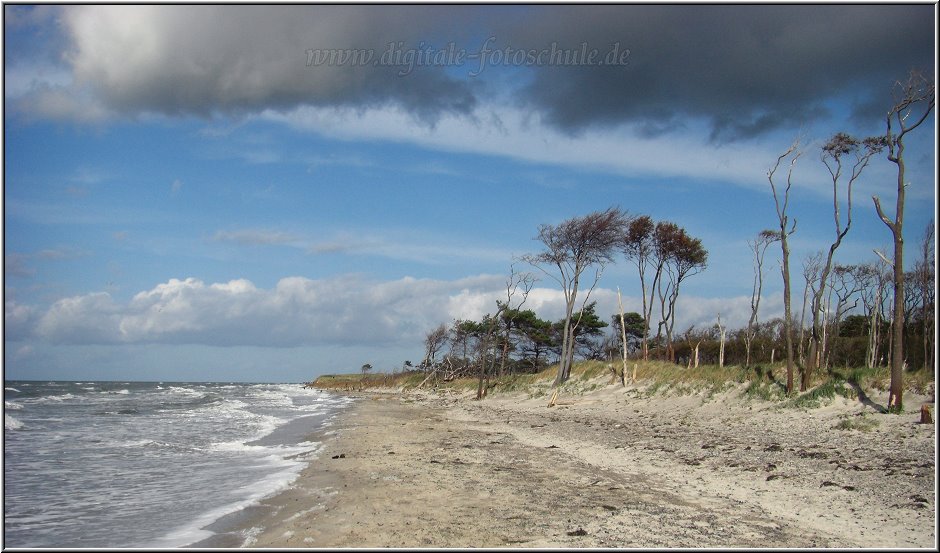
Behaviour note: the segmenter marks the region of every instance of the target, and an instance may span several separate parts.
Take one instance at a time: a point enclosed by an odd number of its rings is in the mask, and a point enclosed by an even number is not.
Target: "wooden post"
[[[721,325],[720,316],[720,312],[717,318],[719,333],[720,331],[720,338],[719,361],[719,367],[724,367],[725,338],[725,328]]]
[[[920,423],[925,424],[933,424],[934,420],[932,410],[928,404],[923,404],[920,411]]]
[[[627,347],[624,312],[622,302],[621,292],[618,285],[617,291],[618,293],[618,303],[619,307],[622,336],[622,355],[623,369],[621,375],[621,382],[622,386],[625,386],[625,376],[627,364]]]

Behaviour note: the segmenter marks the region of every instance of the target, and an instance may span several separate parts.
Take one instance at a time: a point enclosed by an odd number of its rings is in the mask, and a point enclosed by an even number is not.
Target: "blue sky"
[[[511,269],[537,271],[513,259],[539,250],[538,226],[618,205],[632,213],[675,222],[704,242],[710,266],[684,284],[675,327],[711,326],[719,312],[732,328],[746,324],[753,271],[746,241],[775,222],[766,170],[798,135],[805,153],[796,167],[791,211],[800,223],[792,241],[795,279],[804,256],[827,247],[833,236],[831,185],[819,157],[821,143],[838,130],[862,136],[882,133],[892,85],[914,67],[934,72],[936,5],[913,6],[602,6],[318,6],[260,7],[124,6],[4,6],[4,367],[6,379],[75,379],[303,381],[325,372],[356,369],[365,362],[385,371],[422,358],[422,336],[440,322],[479,317],[495,308]],[[490,65],[477,75],[478,64],[420,67],[404,77],[393,67],[307,66],[307,49],[372,48],[379,56],[391,41],[406,48],[454,43],[476,54],[488,37],[500,48],[591,47],[607,53],[616,42],[631,51],[623,66]],[[873,261],[873,247],[889,251],[890,233],[874,214],[871,194],[894,206],[895,168],[882,157],[873,161],[856,186],[852,230],[836,258],[841,264]],[[908,139],[907,262],[928,221],[935,219],[935,119]],[[614,313],[619,286],[630,310],[639,310],[639,281],[631,263],[609,265],[595,293],[601,313]],[[769,250],[762,319],[781,315],[779,249]],[[562,316],[561,293],[544,277],[527,303],[547,319]],[[731,21],[740,31],[732,36],[722,30]]]

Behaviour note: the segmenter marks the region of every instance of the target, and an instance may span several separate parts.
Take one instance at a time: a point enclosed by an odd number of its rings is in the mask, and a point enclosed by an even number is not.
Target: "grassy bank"
[[[702,394],[707,398],[737,388],[743,398],[779,402],[783,405],[796,408],[815,408],[838,396],[866,401],[870,394],[887,391],[890,381],[889,368],[836,368],[817,372],[808,391],[787,397],[785,392],[786,368],[784,364],[760,365],[750,367],[706,365],[690,368],[659,361],[628,361],[626,383],[636,393],[647,397],[658,396]],[[319,389],[338,391],[358,391],[380,388],[408,390],[418,388],[447,390],[462,394],[476,393],[478,378],[462,378],[446,381],[433,377],[429,379],[427,373],[414,371],[390,374],[341,374],[321,376],[309,384]],[[529,397],[542,397],[552,394],[557,365],[537,373],[509,375],[490,379],[486,394],[524,393]],[[574,364],[570,378],[558,390],[565,395],[582,395],[610,385],[619,385],[620,377],[613,374],[608,363],[600,361],[584,361]],[[922,370],[905,373],[905,388],[923,395],[931,394],[934,389],[934,375]],[[636,381],[630,382],[635,365]],[[622,365],[615,363],[613,367],[619,370]]]

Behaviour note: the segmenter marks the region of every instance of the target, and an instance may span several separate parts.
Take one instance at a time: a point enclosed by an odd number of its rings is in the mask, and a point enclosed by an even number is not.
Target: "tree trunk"
[[[625,325],[625,320],[621,294],[619,287],[618,288],[618,302],[621,326],[622,362],[623,365],[621,375],[621,382],[622,386],[625,386],[625,376],[627,368],[627,345]]]

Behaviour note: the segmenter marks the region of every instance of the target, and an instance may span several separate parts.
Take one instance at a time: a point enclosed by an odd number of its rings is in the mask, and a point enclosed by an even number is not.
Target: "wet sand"
[[[935,425],[919,425],[917,411],[926,397],[906,396],[908,413],[883,415],[867,404],[838,397],[827,406],[806,410],[741,399],[734,390],[715,396],[644,397],[640,390],[611,385],[585,395],[559,398],[561,404],[548,408],[546,398],[495,396],[478,403],[469,397],[431,393],[366,393],[322,435],[323,449],[288,490],[266,500],[236,524],[237,532],[200,545],[233,546],[236,535],[248,547],[737,547],[936,548]],[[870,432],[845,427],[872,426]]]

